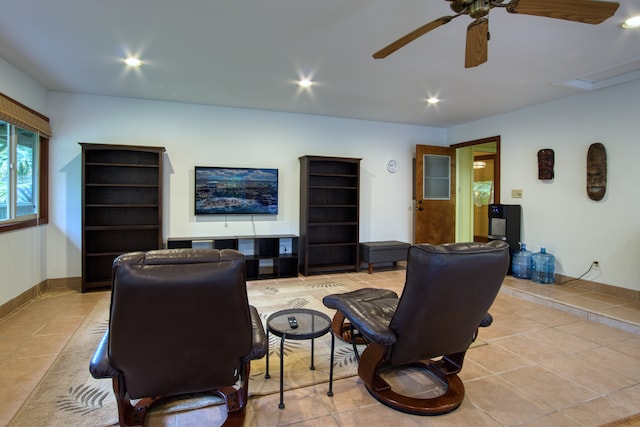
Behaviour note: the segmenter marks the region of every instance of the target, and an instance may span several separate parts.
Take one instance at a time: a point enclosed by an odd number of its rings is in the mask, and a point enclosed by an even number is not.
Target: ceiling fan
[[[373,54],[374,58],[379,59],[384,58],[416,39],[462,15],[468,15],[475,20],[467,27],[465,68],[475,67],[487,61],[488,42],[489,38],[488,23],[489,10],[496,7],[505,8],[509,13],[540,16],[592,24],[598,24],[614,15],[620,3],[591,0],[512,0],[505,3],[505,0],[444,0],[451,3],[450,7],[455,13],[454,15],[441,17],[418,28]]]

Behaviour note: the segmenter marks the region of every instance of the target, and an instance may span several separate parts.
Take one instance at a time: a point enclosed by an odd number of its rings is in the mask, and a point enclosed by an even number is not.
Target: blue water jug
[[[534,282],[544,284],[551,284],[555,282],[554,278],[555,266],[555,257],[551,254],[547,253],[545,247],[541,247],[540,252],[533,254],[531,260],[531,278]]]
[[[526,244],[521,242],[521,247],[519,251],[515,252],[512,257],[512,275],[517,278],[530,279],[531,277],[531,263],[532,253],[526,249]]]

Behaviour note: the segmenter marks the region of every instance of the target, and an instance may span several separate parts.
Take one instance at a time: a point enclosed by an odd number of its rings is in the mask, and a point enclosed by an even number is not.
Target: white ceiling
[[[107,95],[261,109],[440,127],[449,127],[578,93],[583,89],[553,85],[592,73],[610,76],[608,69],[640,60],[640,30],[622,30],[621,21],[640,12],[640,0],[622,0],[616,15],[598,26],[508,13],[503,9],[493,8],[489,14],[490,36],[488,62],[476,68],[464,69],[465,33],[471,18],[462,15],[382,60],[374,60],[371,55],[397,38],[435,18],[452,14],[445,0],[179,0],[0,0],[0,56],[52,91]],[[138,54],[146,64],[138,70],[127,69],[120,60],[128,53]],[[316,83],[309,91],[301,91],[294,83],[300,76],[312,76]],[[427,106],[424,99],[435,94],[443,100],[435,106]],[[631,77],[640,66],[621,68]]]

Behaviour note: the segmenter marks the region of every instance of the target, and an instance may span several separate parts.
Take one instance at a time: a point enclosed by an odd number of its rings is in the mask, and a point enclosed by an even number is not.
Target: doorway
[[[415,192],[415,212],[414,243],[426,243],[437,244],[455,241],[471,241],[484,242],[488,241],[488,205],[492,203],[500,203],[500,135],[451,145],[450,147],[441,147],[416,145]],[[450,159],[449,176],[450,196],[436,201],[425,192],[433,173],[429,171],[429,165],[433,160],[433,156],[446,154]]]

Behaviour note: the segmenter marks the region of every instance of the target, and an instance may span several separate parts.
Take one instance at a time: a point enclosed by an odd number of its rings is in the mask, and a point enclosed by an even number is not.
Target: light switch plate
[[[511,197],[515,199],[516,198],[520,199],[523,198],[523,190],[521,189],[512,189],[511,192]]]

